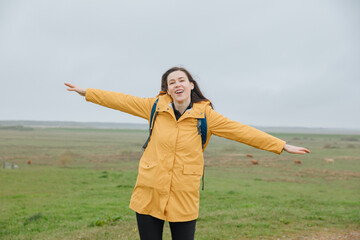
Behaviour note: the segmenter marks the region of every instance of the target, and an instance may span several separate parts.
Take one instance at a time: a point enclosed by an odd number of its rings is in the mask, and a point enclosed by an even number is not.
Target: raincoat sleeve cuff
[[[284,141],[280,139],[279,139],[281,142],[280,147],[281,145],[281,151],[277,154],[281,155],[283,153],[285,145],[286,145],[286,141]]]

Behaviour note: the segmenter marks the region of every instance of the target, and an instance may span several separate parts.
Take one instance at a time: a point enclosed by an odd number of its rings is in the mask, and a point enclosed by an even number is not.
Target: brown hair
[[[194,88],[195,89],[191,90],[191,100],[194,104],[195,103],[203,101],[209,101],[210,103],[210,105],[213,109],[213,106],[210,100],[207,99],[202,93],[197,83],[193,78],[191,74],[184,68],[180,67],[173,67],[168,70],[162,75],[161,84],[161,91],[165,93],[167,92],[168,88],[168,86],[167,79],[170,73],[177,71],[181,71],[185,73],[191,83],[192,82],[194,84]]]

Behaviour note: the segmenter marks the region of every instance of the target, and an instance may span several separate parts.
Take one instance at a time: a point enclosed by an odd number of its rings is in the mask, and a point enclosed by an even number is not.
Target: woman
[[[136,212],[139,233],[142,240],[152,239],[150,240],[162,239],[162,234],[164,221],[168,221],[171,229],[172,239],[179,239],[183,240],[194,239],[196,221],[199,209],[199,192],[200,180],[204,170],[203,152],[212,134],[240,142],[261,149],[280,154],[284,150],[290,153],[299,154],[309,153],[309,149],[288,145],[283,141],[259,130],[230,120],[213,110],[211,102],[203,96],[196,82],[185,68],[174,67],[165,72],[162,77],[160,94],[154,98],[140,98],[120,93],[94,89],[84,89],[71,84],[65,83],[69,91],[74,91],[85,97],[88,101],[144,118],[150,121],[151,109],[158,98],[156,109],[156,121],[154,121],[150,140],[140,160],[137,181],[130,202],[130,208]],[[198,120],[206,118],[207,128],[207,142],[202,146],[202,140],[197,128]]]

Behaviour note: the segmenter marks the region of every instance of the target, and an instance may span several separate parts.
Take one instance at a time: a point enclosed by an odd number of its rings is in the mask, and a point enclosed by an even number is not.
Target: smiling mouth
[[[174,92],[177,94],[179,94],[184,92],[184,90],[178,90]]]

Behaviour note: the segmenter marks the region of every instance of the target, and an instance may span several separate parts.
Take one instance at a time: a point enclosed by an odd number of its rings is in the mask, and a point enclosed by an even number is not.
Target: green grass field
[[[197,223],[196,239],[360,239],[360,135],[273,134],[291,144],[308,147],[313,153],[303,156],[284,153],[280,156],[221,138],[213,137],[205,153],[206,172],[205,177],[205,191],[201,191],[200,216]],[[9,163],[18,164],[18,169],[0,169],[0,239],[138,239],[134,212],[128,208],[130,197],[136,179],[138,162],[142,154],[141,147],[147,136],[147,132],[139,130],[61,129],[0,129],[0,158]],[[252,154],[259,164],[253,166],[246,154]],[[171,239],[167,223],[164,230],[164,239]],[[334,158],[334,164],[325,162],[324,158]],[[295,164],[293,160],[300,160],[303,164]],[[27,160],[31,160],[32,164],[28,165]]]

